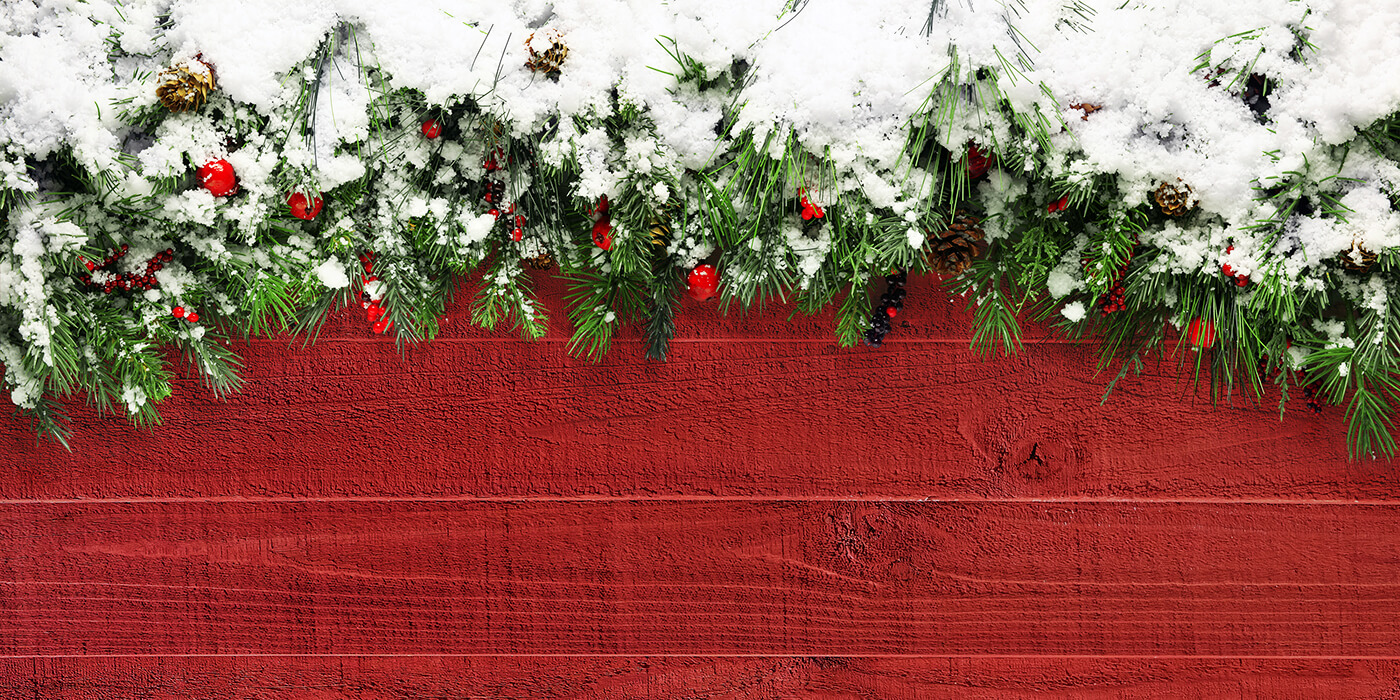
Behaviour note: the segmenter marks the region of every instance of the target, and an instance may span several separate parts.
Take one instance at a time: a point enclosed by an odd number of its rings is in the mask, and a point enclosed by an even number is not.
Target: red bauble
[[[689,274],[687,280],[688,284],[687,292],[691,297],[700,301],[704,301],[711,298],[717,294],[719,279],[716,269],[713,265],[705,264],[699,264]]]
[[[201,185],[215,197],[222,197],[231,195],[237,192],[237,180],[233,167],[223,158],[206,163],[197,170],[197,175]]]
[[[1213,346],[1215,338],[1215,331],[1214,324],[1210,321],[1203,320],[1198,318],[1191,321],[1188,325],[1187,331],[1188,339],[1192,344],[1199,348],[1208,349]]]
[[[177,306],[172,309],[172,315],[176,318],[181,318],[185,317],[186,313],[185,309],[181,306]]]
[[[186,320],[192,323],[198,322],[199,318],[198,314],[194,312],[189,312],[186,317],[185,316]]]
[[[441,125],[436,121],[432,119],[422,122],[421,130],[424,136],[430,139],[437,138],[441,133]]]
[[[293,215],[298,218],[305,220],[312,220],[321,210],[323,205],[323,201],[321,197],[315,197],[309,204],[306,195],[300,192],[295,192],[289,196],[287,202]]]
[[[612,244],[611,227],[609,219],[605,217],[598,220],[594,225],[592,229],[592,239],[595,245],[604,250],[609,250]]]

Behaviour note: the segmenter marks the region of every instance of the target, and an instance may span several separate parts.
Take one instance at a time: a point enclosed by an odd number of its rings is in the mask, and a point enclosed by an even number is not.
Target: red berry
[[[970,144],[968,150],[966,158],[969,177],[972,179],[976,179],[986,174],[991,165],[991,158],[980,151],[975,144]]]
[[[813,209],[809,206],[803,209],[801,216],[803,220],[811,220],[815,213]]]
[[[441,127],[439,123],[432,119],[422,122],[421,130],[424,136],[430,139],[437,138],[441,132]]]
[[[517,242],[522,240],[523,235],[523,231],[520,227],[515,227],[512,232],[512,240]]]
[[[493,208],[488,211],[488,214],[498,219],[500,215],[500,210]]]
[[[1187,333],[1189,341],[1194,345],[1199,348],[1207,349],[1213,346],[1215,338],[1215,330],[1212,322],[1197,318],[1191,321],[1188,325]]]
[[[373,282],[378,281],[379,277],[372,275],[365,277],[364,282],[366,284]]]
[[[594,225],[592,229],[592,239],[596,246],[604,250],[609,250],[612,244],[611,227],[609,219],[605,217],[598,220]]]
[[[366,317],[368,322],[376,322],[383,313],[382,308],[372,302],[366,309]]]
[[[321,197],[315,197],[309,204],[306,195],[300,192],[295,192],[289,196],[287,202],[293,215],[298,218],[305,220],[312,220],[321,210],[323,205],[323,201]]]
[[[1230,277],[1234,277],[1235,273],[1231,265],[1227,263],[1222,265],[1222,272],[1225,276]]]
[[[198,314],[194,312],[190,312],[186,317],[186,320],[192,323],[198,322],[199,318]]]
[[[198,169],[197,175],[201,185],[215,197],[229,196],[237,192],[237,180],[233,167],[223,158],[206,163]]]
[[[185,317],[186,313],[185,309],[181,306],[176,306],[171,310],[172,315],[176,318],[181,318]]]
[[[387,318],[382,318],[374,323],[372,327],[373,331],[377,334],[382,334],[392,327],[392,321]]]
[[[526,223],[526,218],[522,215],[516,215],[515,222],[517,227],[523,227]]]
[[[1237,286],[1242,287],[1246,287],[1249,283],[1249,277],[1245,275],[1240,275],[1236,277],[1236,282]]]
[[[892,306],[888,306],[885,310],[886,315],[890,318],[896,317],[897,313],[897,309]]]
[[[595,209],[595,212],[599,214],[607,214],[609,206],[609,201],[606,195],[601,196],[598,204]]]
[[[687,292],[691,297],[700,301],[704,301],[716,295],[718,288],[719,281],[716,269],[713,265],[705,264],[699,264],[688,275],[687,280],[688,284]]]
[[[493,158],[486,160],[483,164],[484,169],[488,172],[492,172],[500,168],[497,163]]]

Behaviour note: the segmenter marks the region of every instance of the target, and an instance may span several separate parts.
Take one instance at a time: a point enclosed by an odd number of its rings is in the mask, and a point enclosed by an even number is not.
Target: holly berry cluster
[[[801,216],[804,221],[810,221],[816,219],[820,219],[824,217],[824,210],[819,206],[812,203],[807,196],[805,189],[799,189],[798,192],[802,209]]]
[[[608,211],[609,207],[607,196],[603,195],[600,199],[598,205],[592,210],[591,214],[594,218],[594,223],[592,229],[592,240],[597,247],[606,251],[611,248],[613,238],[611,232],[612,228]]]
[[[1244,287],[1248,285],[1250,279],[1248,275],[1237,273],[1228,262],[1222,265],[1222,273],[1228,278],[1233,278],[1237,286]],[[1227,247],[1225,252],[1227,255],[1233,252],[1234,248],[1232,245]]]
[[[157,287],[158,283],[154,274],[164,268],[165,264],[173,260],[174,254],[172,249],[166,249],[148,260],[143,273],[115,273],[112,278],[100,283],[103,292],[109,294],[117,290],[149,290]],[[91,273],[101,270],[106,270],[127,255],[129,247],[124,244],[100,264],[84,258],[79,258],[90,273],[83,278],[84,282],[94,286],[98,286]]]
[[[182,306],[174,306],[171,311],[171,315],[178,319],[182,319],[190,323],[197,323],[200,317],[197,312],[192,311],[188,311]]]
[[[1065,195],[1060,199],[1047,205],[1047,213],[1055,213],[1065,211],[1068,206],[1068,195]]]
[[[503,170],[498,159],[506,159],[503,150],[497,149],[483,162],[483,167],[487,174],[486,183],[485,201],[493,206],[487,213],[498,220],[502,215],[501,207],[506,204],[505,197],[506,186],[501,176],[496,174]],[[510,232],[511,240],[517,242],[522,241],[526,219],[524,215],[516,213],[516,205],[513,201],[503,212],[508,216],[513,216],[513,227]]]
[[[907,280],[907,271],[901,270],[886,276],[887,288],[882,295],[880,304],[873,312],[870,326],[864,337],[864,342],[873,347],[878,347],[882,346],[884,338],[892,329],[892,320],[902,308],[906,295],[905,285]]]
[[[1135,246],[1129,250],[1127,257],[1115,276],[1113,286],[1103,298],[1100,305],[1101,312],[1105,316],[1118,311],[1123,311],[1126,307],[1124,298],[1125,290],[1123,281],[1133,257]]]
[[[373,273],[373,264],[376,254],[372,251],[367,251],[359,256],[365,275],[363,282],[361,294],[361,304],[366,313],[366,319],[371,325],[372,330],[377,334],[382,334],[393,328],[393,322],[387,317],[385,309],[381,305],[379,295],[375,293],[369,288],[380,280]]]

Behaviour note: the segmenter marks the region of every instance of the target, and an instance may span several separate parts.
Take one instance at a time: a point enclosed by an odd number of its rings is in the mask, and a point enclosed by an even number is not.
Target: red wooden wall
[[[1341,409],[1278,418],[1275,404],[1211,407],[1165,365],[1124,381],[1105,405],[1091,350],[1033,332],[1022,356],[983,362],[967,351],[968,319],[930,280],[912,280],[909,305],[884,349],[836,349],[828,317],[787,319],[789,308],[726,317],[688,299],[671,362],[645,363],[636,337],[624,338],[600,365],[567,358],[563,320],[537,344],[470,329],[463,311],[451,315],[444,338],[402,355],[356,320],[335,321],[315,347],[260,340],[245,346],[247,389],[227,402],[214,401],[195,380],[182,380],[159,428],[148,433],[79,412],[72,454],[35,441],[22,422],[0,422],[0,698],[881,698],[1400,698],[1400,479],[1392,462],[1346,460]],[[553,309],[561,308],[558,284],[545,282]]]

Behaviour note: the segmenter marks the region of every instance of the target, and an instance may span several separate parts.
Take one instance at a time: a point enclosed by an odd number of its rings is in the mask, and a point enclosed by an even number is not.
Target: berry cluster
[[[1102,299],[1100,308],[1103,316],[1126,309],[1124,298],[1125,289],[1123,281],[1133,257],[1134,249],[1130,249],[1126,259],[1114,278],[1114,285]]]
[[[1249,281],[1249,276],[1244,274],[1238,274],[1230,264],[1226,263],[1222,265],[1222,272],[1226,277],[1234,279],[1236,285],[1240,287],[1244,287],[1248,285]],[[1233,252],[1233,246],[1228,246],[1225,252],[1227,255]]]
[[[611,232],[610,216],[608,212],[609,204],[607,197],[603,194],[598,204],[590,213],[594,218],[594,224],[592,228],[592,239],[595,245],[604,250],[610,250],[613,239]]]
[[[865,335],[864,342],[873,347],[880,347],[883,343],[884,338],[892,329],[891,321],[902,307],[906,296],[905,284],[907,280],[907,271],[899,271],[886,276],[887,289],[882,296],[880,304],[873,313],[870,326]]]
[[[378,286],[379,278],[373,274],[373,262],[376,256],[373,251],[367,251],[359,257],[365,273],[361,294],[361,304],[366,313],[366,321],[372,324],[372,330],[377,334],[382,334],[389,330],[393,327],[393,322],[386,316],[386,312],[380,302],[382,295],[378,293]]]
[[[1306,407],[1315,415],[1320,415],[1322,412],[1322,407],[1317,397],[1317,391],[1310,385],[1303,388],[1303,393]]]
[[[187,312],[182,306],[174,306],[171,311],[171,315],[178,319],[182,319],[191,323],[197,323],[200,317],[197,312],[191,311]]]
[[[801,216],[804,221],[809,221],[815,219],[820,219],[824,217],[824,210],[819,206],[812,203],[807,196],[805,189],[799,189],[798,192],[802,209]]]
[[[503,169],[497,159],[504,158],[504,152],[497,148],[482,164],[487,173],[485,201],[493,206],[487,213],[499,220],[502,215],[501,207],[506,204],[505,196],[506,186],[501,176],[494,175]],[[526,223],[526,218],[521,214],[516,214],[516,205],[512,202],[505,209],[504,213],[508,216],[513,215],[513,227],[510,232],[511,240],[517,242],[521,241],[524,233],[523,228]]]
[[[156,288],[159,284],[154,275],[174,258],[173,249],[166,249],[148,260],[143,273],[115,273],[111,278],[100,283],[94,280],[91,274],[84,276],[83,281],[93,286],[100,286],[104,293],[110,294],[115,291],[148,290]],[[79,258],[90,273],[106,269],[127,255],[128,246],[124,244],[109,256],[101,264],[83,258]]]
[[[1047,205],[1047,213],[1055,213],[1065,211],[1068,205],[1068,196],[1066,195],[1060,199]]]

